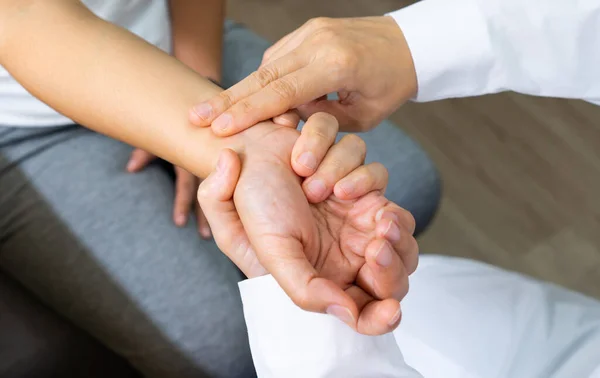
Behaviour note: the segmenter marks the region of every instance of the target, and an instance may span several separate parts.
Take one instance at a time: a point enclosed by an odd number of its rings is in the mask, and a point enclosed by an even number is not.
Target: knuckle
[[[273,51],[273,46],[271,46],[263,53],[262,60],[263,63],[269,61],[272,54],[274,50]]]
[[[402,209],[403,219],[402,221],[404,226],[411,234],[413,234],[415,230],[416,226],[416,221],[414,217],[408,210]]]
[[[401,301],[408,294],[409,290],[409,282],[408,277],[404,277],[401,281],[400,285],[394,294],[395,299],[399,301]]]
[[[237,104],[241,113],[249,113],[254,110],[254,105],[247,99],[244,99]]]
[[[354,150],[359,153],[364,157],[365,154],[366,156],[366,148],[367,150],[366,142],[361,138],[355,134],[347,134],[341,139],[353,147]]]
[[[327,165],[322,174],[326,180],[331,179],[335,180],[335,178],[340,178],[345,171],[345,164],[340,158],[334,158],[327,161]],[[334,176],[332,177],[329,176]]]
[[[357,61],[356,54],[347,46],[341,42],[337,42],[335,47],[331,53],[329,63],[335,66],[346,68],[349,67],[353,67]]]
[[[307,137],[311,140],[317,140],[329,142],[331,139],[331,131],[330,133],[327,127],[318,126],[320,127],[313,126],[307,130],[306,129]]]
[[[277,79],[277,74],[275,69],[271,67],[263,67],[258,70],[253,72],[251,76],[258,85],[263,88],[269,84]]]
[[[274,81],[269,84],[270,89],[282,100],[292,100],[296,96],[297,90],[296,82],[292,79],[288,78],[286,79],[282,79]]]
[[[345,46],[343,42],[338,41],[334,47],[331,50],[327,58],[327,63],[330,68],[330,73],[336,80],[341,80],[351,76],[355,70],[358,63],[358,58],[351,48]]]
[[[311,19],[305,24],[308,26],[314,29],[325,29],[330,27],[332,23],[333,23],[331,18],[325,17],[317,17],[312,19]]]
[[[223,104],[225,109],[229,108],[230,107],[235,104],[235,99],[233,94],[230,90],[226,90],[221,92],[218,96],[218,97]]]
[[[409,256],[408,255],[408,260],[406,264],[406,268],[409,275],[415,272],[418,266],[419,260],[419,247],[418,243],[415,238],[411,238],[411,245],[412,243],[411,252]]]
[[[204,183],[207,181],[205,181],[199,185],[197,192],[197,198],[201,206],[209,197],[209,191],[207,185]]]

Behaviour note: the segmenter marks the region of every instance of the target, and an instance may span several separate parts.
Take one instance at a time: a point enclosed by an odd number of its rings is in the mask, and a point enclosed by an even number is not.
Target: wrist
[[[258,124],[243,131],[238,134],[240,138],[238,142],[243,145],[243,152],[245,159],[258,159],[275,158],[279,160],[287,166],[291,167],[291,155],[293,147],[300,134],[297,130],[275,124],[269,120]]]
[[[399,104],[404,103],[407,99],[416,98],[418,91],[418,85],[417,74],[413,57],[408,43],[402,29],[395,19],[391,16],[382,16],[389,29],[389,34],[392,35],[395,40],[394,46],[398,46],[398,52],[399,62],[398,66],[400,71],[397,77],[404,79],[400,81],[401,85],[398,92],[400,97]]]

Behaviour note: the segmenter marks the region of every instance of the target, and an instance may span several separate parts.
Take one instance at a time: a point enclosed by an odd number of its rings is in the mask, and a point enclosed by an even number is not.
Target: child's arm
[[[218,151],[227,146],[236,150],[242,149],[244,136],[222,140],[213,136],[210,131],[189,126],[186,112],[192,104],[218,93],[219,89],[173,58],[124,29],[99,19],[77,0],[0,0],[0,64],[33,94],[60,112],[90,128],[151,152],[202,177],[208,174]]]
[[[225,16],[225,0],[169,0],[173,39],[173,53],[176,58],[203,76],[217,81],[221,81],[221,68],[223,41],[223,28]]]

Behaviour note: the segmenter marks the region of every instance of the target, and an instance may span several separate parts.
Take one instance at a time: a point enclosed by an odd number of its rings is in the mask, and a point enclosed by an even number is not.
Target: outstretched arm
[[[0,64],[34,95],[65,115],[89,128],[148,151],[190,171],[200,177],[205,177],[212,167],[216,153],[225,146],[242,153],[245,136],[223,139],[215,138],[209,130],[199,130],[188,125],[187,109],[196,102],[219,92],[218,88],[173,58],[124,29],[104,21],[94,15],[80,1],[70,0],[41,1],[0,0]]]
[[[391,299],[377,296],[381,306],[366,306],[344,290],[348,274],[339,277],[344,269],[330,269],[320,275],[314,267],[322,261],[318,258],[329,249],[339,249],[338,233],[326,233],[344,222],[338,211],[329,212],[309,205],[290,164],[293,145],[299,135],[297,131],[266,122],[230,138],[216,138],[208,128],[200,129],[188,124],[187,111],[194,103],[216,94],[219,89],[173,58],[125,30],[99,19],[77,0],[0,0],[0,63],[22,84],[36,96],[67,116],[87,127],[148,151],[201,177],[206,177],[212,169],[218,153],[222,148],[229,148],[241,155],[242,169],[235,197],[235,205],[243,227],[261,263],[277,280],[292,299],[304,309],[325,313],[332,306],[345,309],[348,314],[348,324],[356,329],[361,319],[372,319],[379,309],[385,312]],[[351,246],[361,255],[367,247],[375,245],[381,231],[360,229],[349,234],[360,238]],[[397,301],[408,287],[404,280],[392,282],[392,294]],[[372,281],[366,274],[362,286],[368,292],[388,294]],[[392,269],[402,276],[406,274],[399,258]],[[392,248],[400,254],[403,246],[399,245]],[[382,201],[377,201],[378,208],[386,204]]]

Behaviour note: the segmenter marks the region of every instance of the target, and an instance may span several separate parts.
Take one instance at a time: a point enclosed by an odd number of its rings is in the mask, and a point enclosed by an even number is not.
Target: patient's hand
[[[386,199],[382,192],[387,182],[379,177],[381,170],[358,169],[353,178],[370,175],[371,189],[367,186],[343,200],[333,194],[317,204],[309,204],[300,185],[300,181],[291,168],[291,151],[299,135],[296,131],[286,128],[273,130],[272,125],[266,125],[265,133],[256,138],[256,143],[245,154],[244,165],[240,173],[240,161],[232,151],[222,152],[216,171],[200,186],[199,199],[209,221],[219,247],[250,277],[270,272],[296,304],[307,310],[332,313],[362,333],[375,335],[388,332],[398,326],[400,314],[399,301],[406,293],[408,286],[407,276],[416,268],[417,243],[412,236],[414,221],[408,213]],[[353,137],[342,140],[336,147],[340,157],[351,155],[365,156],[364,144]],[[328,122],[332,120],[317,114],[305,127],[311,127],[311,123]]]

